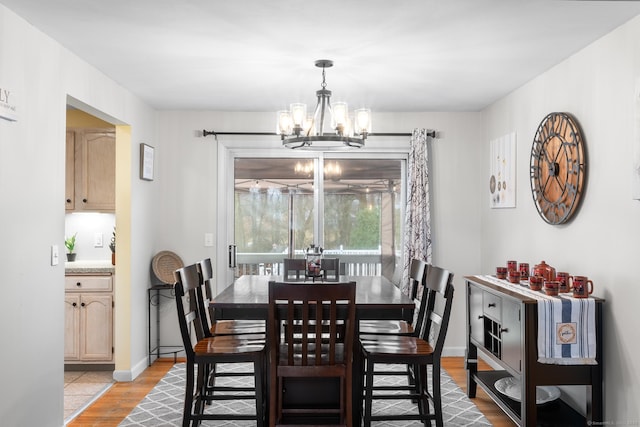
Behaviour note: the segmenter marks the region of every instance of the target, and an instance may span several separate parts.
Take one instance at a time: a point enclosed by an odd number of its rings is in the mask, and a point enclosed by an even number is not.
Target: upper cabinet
[[[115,133],[113,129],[67,129],[66,144],[67,149],[66,158],[66,198],[65,203],[67,211],[86,211],[115,212]]]

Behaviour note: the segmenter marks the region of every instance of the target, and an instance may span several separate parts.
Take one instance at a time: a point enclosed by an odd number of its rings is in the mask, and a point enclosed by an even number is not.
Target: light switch
[[[58,265],[59,261],[59,253],[58,246],[56,245],[52,245],[51,248],[51,266],[53,266]]]
[[[103,234],[100,232],[96,232],[94,235],[94,247],[97,248],[103,247]]]
[[[214,240],[213,235],[213,233],[205,233],[204,238],[204,246],[207,247],[212,247],[214,243],[213,240]]]

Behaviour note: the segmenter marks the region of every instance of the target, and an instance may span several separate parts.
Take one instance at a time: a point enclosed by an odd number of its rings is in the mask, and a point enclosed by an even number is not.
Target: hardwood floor
[[[132,382],[117,383],[108,390],[104,395],[68,424],[69,427],[109,426],[116,427],[170,369],[173,365],[173,359],[161,359],[154,363]],[[478,386],[477,397],[472,400],[494,427],[511,427],[515,425],[483,391]],[[466,372],[464,368],[464,362],[462,357],[443,358],[443,367],[461,389],[466,390]],[[480,366],[483,370],[488,368],[481,360]]]

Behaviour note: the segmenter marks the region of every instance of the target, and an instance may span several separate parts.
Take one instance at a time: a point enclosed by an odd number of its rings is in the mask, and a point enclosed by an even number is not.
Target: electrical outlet
[[[94,235],[94,247],[97,248],[103,247],[103,234],[100,232],[96,232]]]
[[[214,241],[213,233],[205,233],[204,238],[204,246],[207,247],[212,247],[214,244],[213,239]]]
[[[58,246],[56,245],[52,245],[51,248],[51,266],[53,266],[58,265],[59,261],[59,253]]]

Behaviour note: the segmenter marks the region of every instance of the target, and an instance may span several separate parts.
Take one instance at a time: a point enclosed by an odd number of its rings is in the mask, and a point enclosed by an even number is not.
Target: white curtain
[[[432,253],[429,186],[428,153],[427,145],[430,138],[428,129],[414,129],[411,139],[408,163],[407,198],[407,204],[405,212],[405,224],[403,270],[401,288],[404,293],[408,294],[409,273],[411,260],[415,258],[431,263]]]

